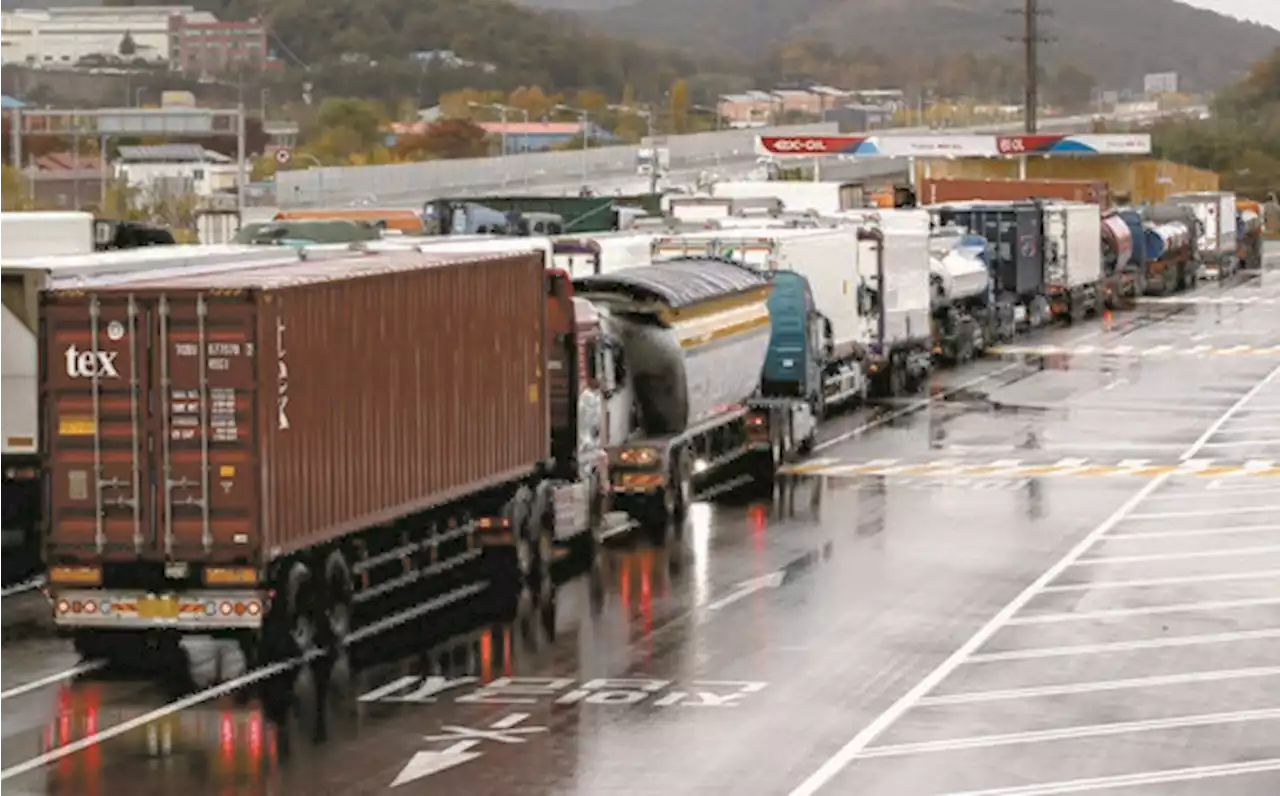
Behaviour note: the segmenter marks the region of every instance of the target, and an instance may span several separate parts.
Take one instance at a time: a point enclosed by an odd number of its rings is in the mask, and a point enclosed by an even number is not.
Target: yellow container
[[[1058,156],[1028,158],[1025,177],[1034,179],[1106,180],[1117,204],[1159,203],[1176,193],[1219,190],[1219,174],[1172,162],[1147,158]],[[929,175],[935,178],[1019,179],[1019,163],[1013,159],[953,159],[917,163],[917,173],[922,179],[927,168]]]

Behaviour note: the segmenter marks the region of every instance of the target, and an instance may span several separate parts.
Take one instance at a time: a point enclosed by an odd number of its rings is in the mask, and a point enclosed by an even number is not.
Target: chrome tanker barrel
[[[1193,239],[1198,239],[1202,232],[1200,223],[1193,209],[1187,206],[1169,203],[1142,207],[1142,219],[1156,226],[1173,223],[1181,223],[1190,231]]]
[[[990,271],[987,259],[987,242],[985,238],[971,234],[963,228],[943,227],[933,231],[930,240],[931,263],[930,267],[935,303],[940,305],[972,299],[987,294],[990,284]]]
[[[1160,261],[1172,254],[1180,253],[1195,241],[1191,231],[1184,222],[1171,222],[1162,224],[1148,226],[1145,232],[1145,241],[1148,259],[1152,261]]]
[[[766,278],[741,265],[722,260],[693,258],[668,261],[574,280],[575,293],[600,309],[603,328],[620,339],[623,349],[623,365],[638,413],[638,429],[647,436],[674,435],[743,403],[757,391],[771,335],[767,302],[772,286]]]

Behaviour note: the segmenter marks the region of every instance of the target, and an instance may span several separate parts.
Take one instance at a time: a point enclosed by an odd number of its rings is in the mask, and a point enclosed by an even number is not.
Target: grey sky
[[[1261,23],[1280,30],[1280,0],[1180,0],[1187,4],[1229,15]]]

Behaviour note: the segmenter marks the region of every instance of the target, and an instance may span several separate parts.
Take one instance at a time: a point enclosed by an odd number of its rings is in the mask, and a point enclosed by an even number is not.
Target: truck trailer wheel
[[[325,569],[326,601],[323,645],[330,650],[336,650],[344,644],[351,630],[352,618],[352,603],[354,588],[350,568],[341,552],[334,550],[326,560]]]
[[[315,648],[317,632],[315,591],[311,571],[302,562],[294,562],[283,579],[278,597],[264,623],[261,651],[266,664],[292,659]]]

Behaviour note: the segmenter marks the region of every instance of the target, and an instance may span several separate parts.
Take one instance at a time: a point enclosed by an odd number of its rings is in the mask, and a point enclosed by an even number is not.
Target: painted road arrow
[[[442,729],[445,734],[426,736],[424,740],[431,742],[454,741],[452,745],[440,751],[418,751],[392,782],[391,788],[424,778],[481,757],[483,753],[468,751],[484,740],[506,744],[520,744],[526,742],[526,738],[520,736],[546,732],[548,728],[542,726],[515,728],[531,716],[526,713],[511,713],[492,723],[488,729],[477,729],[446,724]]]
[[[477,741],[463,741],[444,751],[421,751],[416,753],[391,784],[392,788],[421,779],[481,757],[484,753],[464,751],[474,745]],[[462,747],[464,749],[455,751],[454,747]]]

